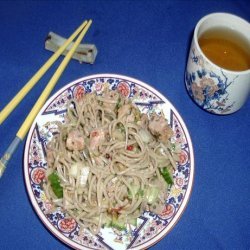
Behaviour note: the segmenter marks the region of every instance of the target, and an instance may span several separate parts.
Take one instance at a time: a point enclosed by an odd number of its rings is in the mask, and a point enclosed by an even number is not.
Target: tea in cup
[[[241,108],[248,98],[250,91],[250,24],[243,19],[234,15],[226,13],[213,13],[202,18],[196,25],[190,50],[185,75],[185,81],[187,90],[192,99],[202,108],[209,112],[217,114],[229,114],[235,112]]]

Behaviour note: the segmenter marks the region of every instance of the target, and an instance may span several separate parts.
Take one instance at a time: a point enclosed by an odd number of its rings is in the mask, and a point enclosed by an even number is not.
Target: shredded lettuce
[[[160,192],[160,190],[156,187],[151,187],[147,188],[145,196],[148,203],[149,204],[153,204],[156,200]]]
[[[128,198],[131,199],[134,197],[132,196],[143,197],[144,195],[144,189],[143,191],[140,187],[136,185],[132,185],[131,188],[131,189],[132,190],[128,189]]]

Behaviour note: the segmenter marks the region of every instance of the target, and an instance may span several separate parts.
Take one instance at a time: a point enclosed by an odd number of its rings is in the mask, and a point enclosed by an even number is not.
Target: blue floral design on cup
[[[238,75],[234,77],[234,79],[230,81],[221,68],[220,72],[221,74],[219,75],[212,71],[207,70],[204,66],[204,61],[202,57],[197,55],[195,50],[193,47],[192,52],[192,59],[191,63],[196,64],[192,68],[197,69],[193,71],[186,71],[185,78],[187,88],[188,92],[198,105],[212,113],[217,113],[219,112],[223,114],[231,111],[234,106],[235,101],[228,104],[228,96],[229,94],[227,90],[232,83],[233,85],[236,78],[237,80]]]

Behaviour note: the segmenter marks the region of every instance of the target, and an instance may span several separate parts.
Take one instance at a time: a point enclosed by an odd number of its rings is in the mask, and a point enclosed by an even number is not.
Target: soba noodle
[[[159,213],[163,210],[168,193],[168,188],[173,182],[172,176],[176,163],[177,149],[171,141],[172,131],[163,115],[154,113],[150,115],[144,114],[129,100],[121,96],[118,92],[107,90],[101,96],[94,93],[86,94],[80,101],[74,100],[69,103],[65,122],[59,126],[58,132],[47,146],[47,158],[48,166],[44,188],[47,197],[57,206],[62,208],[67,214],[75,219],[81,227],[89,229],[94,234],[98,233],[103,226],[110,226],[122,230],[129,224],[136,226],[137,218],[146,210]]]

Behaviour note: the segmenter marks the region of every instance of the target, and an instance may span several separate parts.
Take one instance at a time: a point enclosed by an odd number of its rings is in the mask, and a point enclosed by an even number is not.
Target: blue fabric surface
[[[184,73],[190,41],[195,24],[204,15],[214,12],[229,12],[250,20],[250,1],[211,1],[207,0],[195,1],[133,1],[95,0],[86,1],[0,1],[0,111],[14,95],[52,54],[44,49],[44,39],[49,31],[53,31],[65,37],[69,36],[84,19],[93,18],[93,24],[85,39],[85,43],[95,43],[99,52],[94,65],[80,64],[76,61],[71,61],[55,88],[53,93],[72,80],[95,73],[116,73],[134,77],[152,85],[170,100],[182,116],[190,132],[195,152],[195,175],[193,191],[187,207],[180,220],[170,233],[151,249],[250,249],[250,197],[249,193],[250,177],[249,173],[250,163],[250,99],[241,110],[232,115],[222,116],[208,114],[196,106],[187,94],[184,83]],[[58,240],[47,230],[34,211],[27,195],[23,174],[23,153],[25,141],[21,143],[0,182],[0,249],[68,249],[68,247]],[[62,59],[59,59],[9,117],[0,127],[0,156],[4,153],[31,108]]]

